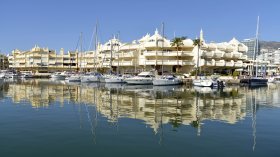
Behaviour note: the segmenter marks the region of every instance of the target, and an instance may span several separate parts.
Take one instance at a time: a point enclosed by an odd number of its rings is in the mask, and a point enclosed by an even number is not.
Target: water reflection
[[[278,100],[279,94],[276,84],[270,85],[266,88],[249,89],[244,87],[227,87],[222,90],[207,88],[187,88],[184,86],[163,86],[159,87],[150,85],[103,84],[97,83],[67,83],[63,81],[43,80],[30,79],[26,80],[3,82],[5,81],[0,82],[1,92],[0,97],[10,97],[14,103],[30,104],[35,108],[47,107],[57,102],[62,106],[70,102],[78,104],[84,104],[96,106],[97,110],[111,122],[115,122],[120,118],[130,118],[143,120],[148,125],[153,128],[156,133],[161,123],[165,124],[170,123],[175,129],[181,125],[190,125],[199,128],[203,120],[215,120],[233,124],[243,119],[247,113],[252,113],[252,108],[249,104],[255,104],[267,107],[275,106],[279,106]]]
[[[280,107],[279,98],[279,85],[270,83],[267,87],[251,89],[237,86],[227,87],[221,90],[206,88],[194,88],[183,86],[166,86],[160,87],[148,85],[143,86],[120,84],[84,83],[69,83],[62,81],[29,79],[31,80],[7,80],[0,82],[0,97],[2,103],[6,98],[11,100],[18,105],[29,105],[37,109],[46,108],[57,105],[66,108],[68,104],[75,104],[75,113],[78,111],[81,129],[86,117],[86,125],[90,127],[93,141],[96,143],[96,138],[97,126],[102,125],[98,119],[106,120],[113,127],[117,130],[122,119],[129,120],[134,119],[140,121],[152,130],[159,138],[160,145],[163,140],[163,131],[168,132],[170,138],[170,132],[180,131],[183,126],[188,126],[195,128],[196,134],[200,139],[205,138],[200,135],[207,135],[209,129],[205,132],[208,121],[218,121],[218,124],[236,124],[236,130],[240,129],[240,121],[250,125],[248,128],[250,135],[249,140],[253,150],[256,149],[258,129],[257,124],[257,112],[262,108],[269,109],[275,107]],[[169,129],[164,129],[165,125]],[[245,137],[240,135],[241,139]],[[225,135],[231,136],[230,133]],[[212,138],[208,135],[207,138]]]
[[[2,83],[1,88],[4,92],[6,97],[10,97],[15,103],[27,104],[31,104],[34,108],[47,107],[55,102],[59,102],[61,106],[71,102],[96,106],[97,110],[111,122],[115,122],[120,118],[130,118],[143,120],[148,125],[153,128],[156,133],[161,123],[165,124],[170,123],[175,129],[181,125],[191,125],[199,127],[201,121],[209,119],[221,121],[233,124],[242,119],[246,116],[246,100],[242,89],[235,87],[229,87],[222,90],[213,90],[210,88],[187,88],[183,86],[173,86],[155,87],[150,85],[140,86],[142,85],[134,86],[122,84],[106,84],[92,83],[84,84],[78,83],[70,84],[63,81],[37,80],[32,79],[30,80],[23,80],[16,82]]]

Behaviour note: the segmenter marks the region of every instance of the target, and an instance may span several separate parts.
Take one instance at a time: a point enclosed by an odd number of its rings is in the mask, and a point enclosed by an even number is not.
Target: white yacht
[[[81,82],[81,76],[77,74],[73,75],[70,76],[65,78],[66,81],[71,82]]]
[[[12,79],[17,78],[19,77],[18,73],[16,73],[11,71],[7,73],[6,74],[6,78],[14,78]]]
[[[34,75],[33,74],[31,71],[22,71],[21,74],[21,78],[33,78]]]
[[[66,74],[63,72],[56,72],[52,74],[51,77],[53,79],[57,79],[64,80],[66,78]]]
[[[125,81],[126,82],[129,84],[137,84],[142,85],[149,84],[153,84],[154,77],[155,77],[153,73],[154,72],[142,72],[137,75],[137,76],[129,78],[126,78]]]
[[[105,78],[105,82],[108,83],[125,83],[125,81],[123,77],[119,75],[110,75],[109,77]]]
[[[93,73],[88,73],[82,76],[81,77],[81,82],[85,83],[88,82],[100,82],[100,79],[102,76],[103,75],[97,72],[91,72]]]
[[[182,84],[182,79],[179,78],[173,75],[165,75],[167,76],[162,76],[158,78],[155,78],[153,81],[153,85],[159,86],[170,85],[175,85]]]
[[[201,77],[199,79],[195,79],[193,80],[193,84],[194,86],[205,87],[211,87],[213,82],[212,79],[209,79],[203,76],[199,76]]]

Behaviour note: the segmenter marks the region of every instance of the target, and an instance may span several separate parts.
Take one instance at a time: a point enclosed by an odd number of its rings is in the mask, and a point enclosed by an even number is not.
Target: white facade
[[[56,54],[56,52],[47,48],[40,48],[36,46],[29,51],[24,51],[14,50],[10,56],[9,59],[11,67],[17,69],[43,68],[49,71],[52,70],[65,70],[69,69],[83,71],[90,71],[97,70],[104,72],[113,71],[123,73],[138,73],[142,71],[157,70],[160,74],[161,72],[168,73],[173,72],[184,73],[188,73],[193,72],[196,66],[197,60],[200,57],[199,66],[203,71],[213,71],[219,69],[239,69],[245,67],[244,61],[247,59],[246,53],[249,48],[234,38],[230,42],[216,43],[205,43],[203,37],[203,32],[201,31],[200,37],[203,44],[200,48],[200,52],[198,57],[198,47],[193,45],[193,40],[189,39],[182,40],[183,44],[177,48],[172,46],[172,41],[163,36],[156,30],[153,35],[147,34],[138,40],[133,41],[130,43],[123,43],[118,39],[114,37],[104,44],[98,44],[96,51],[80,52],[69,52],[65,55],[63,48],[59,54]]]

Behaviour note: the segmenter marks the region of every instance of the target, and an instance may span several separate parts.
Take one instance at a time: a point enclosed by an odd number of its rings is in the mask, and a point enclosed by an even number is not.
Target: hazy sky
[[[194,38],[199,35],[200,28],[203,29],[206,41],[216,41],[214,42],[229,41],[233,36],[240,40],[247,38],[251,38],[255,36],[257,16],[260,15],[260,40],[268,40],[279,41],[280,33],[280,14],[279,10],[280,6],[280,1],[276,0],[99,0],[0,0],[0,50],[5,53],[9,53],[14,49],[27,50],[31,48],[36,44],[42,47],[48,47],[52,49],[58,50],[63,47],[66,51],[75,49],[81,31],[84,35],[84,42],[86,49],[89,47],[90,41],[96,22],[99,21],[99,37],[102,43],[106,41],[119,31],[120,33],[120,39],[125,42],[129,42],[140,38],[147,33],[154,33],[155,28],[160,28],[163,21],[165,24],[165,33],[168,38],[173,38],[175,32],[176,36],[186,36],[190,38]]]

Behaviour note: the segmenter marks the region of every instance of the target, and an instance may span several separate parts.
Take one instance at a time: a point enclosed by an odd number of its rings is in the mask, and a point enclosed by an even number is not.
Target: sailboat
[[[114,36],[115,42],[116,43],[112,43],[112,39],[111,42],[111,50],[110,54],[111,52],[110,62],[111,74],[107,76],[106,75],[105,82],[108,83],[125,83],[124,78],[120,75],[119,74],[119,57],[118,60],[117,73],[116,75],[112,73],[112,51],[113,45],[117,45],[118,47],[118,52],[117,52],[119,55],[119,48],[120,44],[119,39],[119,34],[117,39],[116,40]]]
[[[153,85],[159,86],[168,85],[175,85],[182,84],[182,80],[174,75],[163,75],[163,56],[162,59],[162,69],[161,67],[162,73],[161,71],[162,75],[163,76],[157,77],[154,79],[153,80]],[[164,39],[164,23],[162,23],[162,55],[163,55]]]
[[[71,82],[81,82],[81,75],[77,73],[73,74],[69,75],[71,76],[65,78],[66,81]],[[79,41],[80,43],[80,48],[81,54],[83,50],[82,43],[83,42],[82,39],[83,35],[82,37],[82,32],[81,32]],[[80,62],[80,69],[82,67]],[[79,53],[79,52],[80,51],[76,52]]]
[[[254,57],[253,66],[255,62],[255,66],[256,68],[255,71],[255,76],[250,76],[250,78],[241,79],[240,82],[242,84],[248,84],[250,86],[266,86],[268,82],[268,79],[267,79],[263,77],[259,77],[258,74],[258,67],[256,59],[256,54],[258,51],[258,42],[259,26],[259,17],[258,15],[257,21],[257,25],[255,41],[254,52]]]
[[[94,60],[94,66],[93,64],[94,68],[94,72],[86,73],[85,75],[81,76],[81,82],[85,83],[94,82],[98,82],[101,80],[99,79],[103,77],[103,75],[101,73],[97,72],[96,65],[96,60],[97,54],[96,56],[97,50],[97,41],[98,43],[97,36],[97,25],[96,23],[95,32],[95,47],[94,58],[93,56]]]
[[[193,80],[192,84],[194,85],[192,86],[207,87],[211,87],[213,86],[213,82],[212,79],[210,79],[205,76],[199,76],[201,77],[197,78],[197,72],[196,74],[196,78],[194,79]],[[198,40],[198,44],[197,46],[198,50],[197,57],[197,62],[196,67],[199,68],[200,52],[199,54],[200,45],[202,44],[203,40],[202,30],[201,29],[200,35],[200,39],[195,39]],[[200,73],[200,68],[199,71],[198,73]]]

